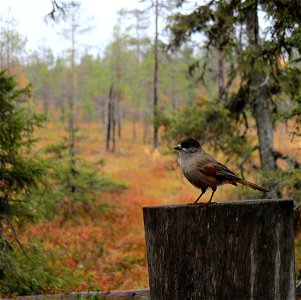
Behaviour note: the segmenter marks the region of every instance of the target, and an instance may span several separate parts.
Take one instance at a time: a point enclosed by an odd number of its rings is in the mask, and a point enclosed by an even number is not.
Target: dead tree
[[[106,150],[109,151],[110,151],[110,142],[112,137],[111,136],[111,131],[113,120],[113,90],[114,84],[111,84],[109,92],[108,100],[107,117],[106,135]]]

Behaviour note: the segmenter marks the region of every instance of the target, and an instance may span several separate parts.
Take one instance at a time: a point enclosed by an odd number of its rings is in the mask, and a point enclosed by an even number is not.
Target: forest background
[[[297,1],[211,1],[193,4],[182,1],[144,1],[145,9],[121,10],[112,32],[112,40],[101,53],[95,55],[94,50],[80,46],[80,36],[94,29],[78,1],[63,2],[51,1],[53,9],[46,18],[71,46],[57,56],[49,46],[43,45],[31,52],[24,52],[26,40],[16,29],[16,21],[10,13],[2,16],[0,42],[1,84],[0,111],[1,225],[0,291],[2,295],[17,295],[74,291],[138,288],[148,286],[148,280],[141,208],[146,205],[193,202],[199,193],[185,181],[179,170],[172,148],[183,136],[192,136],[200,140],[205,149],[240,175],[268,187],[270,191],[264,195],[244,188],[224,187],[217,190],[216,200],[262,198],[293,198],[295,202],[296,220],[296,277],[300,276],[300,242],[298,233],[301,179],[300,162],[301,71],[300,67],[301,35],[301,4]]]

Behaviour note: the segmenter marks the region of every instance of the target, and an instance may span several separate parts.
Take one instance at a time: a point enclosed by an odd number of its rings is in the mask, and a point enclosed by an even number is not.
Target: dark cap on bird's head
[[[200,143],[196,140],[192,138],[186,138],[182,140],[181,140],[176,147],[174,147],[175,150],[179,150],[186,149],[197,148],[195,149],[201,148]]]

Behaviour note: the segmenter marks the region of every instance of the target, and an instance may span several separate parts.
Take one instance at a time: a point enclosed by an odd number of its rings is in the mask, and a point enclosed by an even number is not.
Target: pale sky
[[[28,53],[36,49],[42,44],[50,48],[57,55],[65,51],[70,48],[70,41],[66,41],[63,37],[59,35],[51,25],[47,25],[44,20],[45,16],[52,10],[51,0],[0,0],[0,15],[1,19],[6,18],[8,13],[19,22],[16,30],[23,36],[27,38],[27,44],[26,49]],[[113,26],[117,23],[117,12],[123,8],[129,9],[140,8],[145,8],[146,4],[143,4],[137,0],[77,0],[82,3],[83,15],[89,17],[94,17],[93,23],[95,27],[92,31],[84,34],[78,37],[78,43],[81,51],[87,50],[88,52],[93,54],[102,53],[105,47],[113,40],[112,35]],[[195,0],[191,2],[190,7],[197,4],[204,3],[206,0]],[[264,29],[267,25],[263,18],[260,14],[260,22]],[[150,24],[151,28],[147,31],[152,33],[152,24]]]
[[[36,49],[38,45],[45,44],[48,46],[57,54],[67,49],[68,45],[64,38],[58,35],[54,28],[44,22],[44,18],[52,9],[51,0],[0,0],[0,11],[1,17],[5,17],[10,9],[10,14],[13,18],[17,19],[19,23],[16,29],[21,35],[27,37],[27,51]],[[90,50],[94,52],[102,51],[107,44],[112,40],[112,30],[117,21],[117,12],[122,8],[130,9],[137,8],[141,8],[141,3],[137,0],[81,0],[82,6],[85,12],[84,14],[89,17],[94,15],[94,25],[97,25],[91,32],[83,34],[80,38],[79,43],[83,48],[88,45]]]

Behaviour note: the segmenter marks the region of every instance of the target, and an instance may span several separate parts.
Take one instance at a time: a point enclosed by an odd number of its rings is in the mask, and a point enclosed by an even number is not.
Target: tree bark
[[[218,82],[219,98],[222,99],[225,93],[225,57],[224,50],[220,49],[218,49]]]
[[[154,99],[153,106],[154,126],[153,141],[153,147],[154,149],[158,148],[159,144],[159,131],[157,119],[158,117],[158,64],[159,66],[158,59],[158,25],[159,9],[159,5],[158,0],[156,0],[155,3],[155,31],[154,52],[154,72],[153,95]]]
[[[118,101],[118,111],[117,118],[118,136],[118,140],[121,140],[122,138],[122,114],[121,105],[121,101]]]
[[[75,27],[76,29],[75,22],[75,16],[73,13],[71,17],[72,18],[71,27],[71,85],[69,97],[69,101],[68,106],[69,104],[68,118],[69,142],[70,164],[70,171],[73,179],[76,175],[75,147],[75,118],[74,107],[76,96],[76,85],[75,62]],[[75,187],[73,183],[70,183],[72,193],[75,193]]]
[[[255,200],[253,201],[233,201],[207,205],[186,205],[151,207],[143,207],[151,297],[152,300],[208,300],[273,299],[291,300],[295,299],[294,250],[293,209],[293,200]]]
[[[149,114],[145,113],[143,115],[143,136],[142,140],[143,144],[147,144],[148,143],[149,129],[149,124],[148,115]]]
[[[132,117],[132,139],[133,143],[136,143],[137,136],[136,125],[136,114],[134,113]]]
[[[113,85],[112,83],[109,92],[108,103],[107,118],[106,143],[106,150],[109,151],[110,149],[111,134],[112,116],[112,111],[113,93]]]
[[[111,151],[114,152],[115,152],[116,142],[116,125],[115,108],[115,101],[112,101],[112,114],[111,118],[112,122],[112,147]]]
[[[274,155],[274,151],[273,130],[270,113],[269,106],[270,97],[268,87],[266,83],[267,75],[260,71],[260,67],[258,61],[256,61],[256,53],[260,52],[259,33],[259,27],[257,9],[258,2],[254,0],[254,5],[248,12],[246,19],[247,30],[249,45],[253,53],[254,58],[252,64],[254,70],[250,76],[250,88],[252,100],[251,102],[253,107],[253,115],[256,121],[257,133],[259,144],[260,161],[262,170],[272,171],[276,171],[277,167]],[[266,195],[267,198],[276,198],[281,197],[280,189],[275,183],[271,182],[266,184],[270,191]]]

